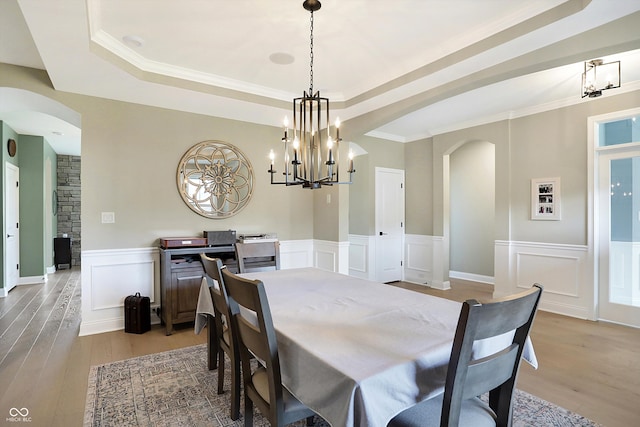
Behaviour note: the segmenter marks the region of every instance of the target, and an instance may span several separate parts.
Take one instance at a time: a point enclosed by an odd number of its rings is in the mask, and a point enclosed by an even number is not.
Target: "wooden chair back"
[[[237,340],[230,326],[231,320],[228,298],[224,286],[224,282],[221,271],[226,268],[219,258],[211,258],[201,252],[200,257],[209,287],[214,309],[213,323],[214,327],[213,342],[209,342],[210,357],[217,358],[218,376],[218,394],[223,393],[225,364],[224,353],[228,354],[231,364],[231,420],[239,419],[240,393],[240,359]]]
[[[301,419],[312,417],[314,413],[288,393],[282,385],[276,334],[264,285],[261,280],[250,280],[231,273],[225,269],[222,272],[225,288],[228,292],[233,328],[238,337],[245,397],[245,426],[251,426],[253,422],[253,403],[270,422],[272,426],[283,426]],[[250,364],[252,355],[256,357],[259,363]]]
[[[466,425],[507,427],[512,425],[512,400],[523,350],[536,313],[543,287],[536,284],[530,289],[512,296],[481,303],[476,300],[468,300],[463,303],[455,334],[446,378],[444,394],[421,402],[405,410],[396,416],[389,422],[388,427],[425,427],[429,426],[454,427]],[[478,341],[486,339],[505,339],[505,345],[491,346],[500,349],[490,354],[473,354],[481,351]],[[477,397],[489,392],[489,405],[484,403]],[[506,334],[514,335],[511,340]]]
[[[261,242],[243,243],[239,242],[235,244],[236,255],[239,273],[243,273],[257,271],[276,270],[280,270],[280,243],[277,241],[273,242]]]
[[[506,426],[511,424],[511,404],[523,350],[536,313],[543,287],[536,285],[521,293],[482,304],[475,300],[464,301],[459,319],[447,374],[441,419],[441,425],[458,425],[461,406],[464,400],[489,392],[490,406],[496,415],[498,426]],[[474,358],[473,348],[476,341],[500,336],[515,330],[511,344],[502,350],[478,359]]]

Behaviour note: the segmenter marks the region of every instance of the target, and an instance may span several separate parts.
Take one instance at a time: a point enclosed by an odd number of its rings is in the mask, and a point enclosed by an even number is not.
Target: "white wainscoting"
[[[535,283],[543,284],[544,290],[540,305],[540,309],[579,318],[594,319],[594,283],[588,283],[588,247],[581,245],[573,245],[508,241],[495,241],[495,278],[494,297],[500,297],[514,293],[530,287]]]
[[[280,251],[281,269],[286,269],[308,267],[313,266],[314,254],[313,250],[314,248],[314,244],[313,240],[292,240],[288,241],[280,241]]]
[[[285,269],[309,267],[315,267],[344,274],[348,274],[349,242],[337,242],[318,240],[292,240],[288,241],[280,241],[280,247],[281,269]]]
[[[375,236],[349,235],[349,270],[348,275],[371,280],[375,280]]]
[[[153,308],[160,307],[160,273],[158,248],[123,249],[83,251],[81,276],[82,286],[82,320],[79,335],[87,335],[124,329],[124,298],[137,292],[144,296],[149,296],[151,301],[151,323],[156,324],[160,322]],[[280,241],[281,269],[312,267],[348,274],[349,242],[335,242],[316,240],[294,240],[290,241]]]
[[[405,280],[414,283],[428,286],[434,288],[443,290],[450,289],[450,283],[445,273],[443,258],[444,239],[440,236],[432,236],[407,234],[405,237]]]
[[[152,324],[161,322],[153,309],[159,305],[160,294],[159,283],[159,250],[155,248],[136,248],[126,249],[83,251],[82,256],[81,282],[82,286],[82,319],[79,336],[124,329],[124,311],[123,307],[125,297],[140,292],[141,295],[150,297],[152,309],[151,318]]]
[[[314,256],[314,261],[313,266],[318,268],[343,274],[349,274],[349,242],[336,242],[320,240],[314,240],[313,248]]]
[[[433,237],[431,236],[406,234],[405,239],[405,251],[404,270],[405,280],[412,283],[428,285],[433,279]]]

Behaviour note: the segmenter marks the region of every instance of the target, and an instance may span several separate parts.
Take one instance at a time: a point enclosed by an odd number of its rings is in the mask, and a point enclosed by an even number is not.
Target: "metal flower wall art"
[[[235,215],[247,205],[252,196],[254,175],[251,164],[244,154],[235,146],[221,141],[210,140],[201,142],[190,148],[183,156],[178,166],[177,173],[177,184],[179,192],[183,200],[191,210],[207,218],[222,219]]]

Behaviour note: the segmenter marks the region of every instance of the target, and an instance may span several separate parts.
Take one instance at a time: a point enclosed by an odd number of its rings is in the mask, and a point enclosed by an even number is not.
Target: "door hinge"
[[[19,185],[19,181],[16,181],[16,186],[18,189]]]
[[[19,270],[19,264],[16,264],[16,269]]]
[[[403,187],[403,183],[400,183],[401,190]]]
[[[402,266],[403,266],[403,262],[402,259],[400,263],[401,265]]]
[[[403,222],[401,222],[400,227],[403,228]]]

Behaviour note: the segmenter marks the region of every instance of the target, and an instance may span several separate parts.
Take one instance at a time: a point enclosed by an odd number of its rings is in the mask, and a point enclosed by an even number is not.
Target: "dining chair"
[[[411,407],[398,414],[388,423],[388,427],[468,426],[481,427],[485,426],[500,427],[512,426],[512,400],[524,346],[534,319],[543,287],[535,283],[529,290],[511,296],[482,303],[475,300],[464,301],[459,318],[447,371],[444,393],[437,397],[426,400]],[[474,343],[481,340],[498,336],[515,331],[511,344],[492,354],[474,358]],[[478,397],[489,391],[489,404],[484,402]]]
[[[224,283],[221,271],[226,268],[220,259],[208,257],[205,253],[201,253],[200,258],[205,271],[214,308],[213,322],[215,330],[215,342],[209,344],[209,351],[213,351],[218,354],[210,354],[210,358],[217,356],[218,376],[218,394],[222,394],[224,390],[225,352],[229,358],[231,366],[231,419],[236,421],[239,417],[240,399],[240,360],[237,341],[230,327],[230,314],[227,294],[224,289]]]
[[[239,242],[235,244],[236,255],[239,273],[245,273],[255,271],[280,270],[280,245],[278,241],[274,242],[261,242],[243,243]]]
[[[314,412],[297,399],[282,385],[280,364],[275,331],[264,285],[261,280],[250,280],[236,275],[224,269],[222,273],[231,312],[231,328],[238,338],[244,389],[244,427],[253,427],[253,405],[269,420],[271,426],[283,426],[306,418],[308,425],[312,425]],[[251,355],[258,359],[251,364]]]

